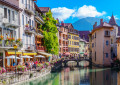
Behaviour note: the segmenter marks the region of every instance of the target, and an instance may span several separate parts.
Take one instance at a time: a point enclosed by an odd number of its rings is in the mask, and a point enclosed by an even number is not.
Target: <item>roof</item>
[[[0,4],[3,4],[8,6],[18,11],[21,10],[21,11],[23,10],[16,5],[7,1],[8,0],[0,0]]]
[[[34,3],[35,5],[35,10],[42,13],[38,6],[37,7],[36,3]]]
[[[65,26],[67,26],[71,25],[71,23],[65,23]]]
[[[113,15],[113,13],[109,22],[109,24],[113,25],[117,25],[116,21]]]
[[[113,26],[106,22],[101,22],[100,25],[96,26],[92,31],[90,34],[91,34],[97,30],[103,28],[115,29],[113,27]]]
[[[112,27],[112,25],[108,24],[110,23],[104,22],[103,23],[95,27],[96,30],[96,28],[105,27]]]
[[[50,8],[48,7],[39,7],[40,10],[44,13],[48,12]]]
[[[87,40],[85,41],[89,42],[89,36],[88,36],[90,33],[90,31],[79,31],[79,37],[82,39]]]

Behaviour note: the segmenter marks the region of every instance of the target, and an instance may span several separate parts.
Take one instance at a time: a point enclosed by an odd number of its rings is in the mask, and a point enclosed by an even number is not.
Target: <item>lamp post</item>
[[[17,45],[14,45],[15,53],[15,65],[18,65],[17,64],[16,53],[17,47],[18,49]],[[15,74],[17,71],[16,66],[15,67]]]

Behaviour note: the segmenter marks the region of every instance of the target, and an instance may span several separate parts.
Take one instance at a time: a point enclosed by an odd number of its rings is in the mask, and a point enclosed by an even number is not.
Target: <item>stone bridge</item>
[[[77,67],[81,66],[79,64],[79,62],[84,61],[88,61],[89,62],[89,66],[92,66],[92,59],[87,57],[82,57],[80,58],[75,58],[69,59],[71,58],[63,59],[63,62],[61,63],[64,63],[64,66],[67,66],[67,63],[70,61],[75,61],[77,63]]]

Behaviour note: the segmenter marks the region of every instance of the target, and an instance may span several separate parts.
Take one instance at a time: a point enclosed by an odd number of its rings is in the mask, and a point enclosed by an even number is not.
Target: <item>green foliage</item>
[[[43,30],[44,40],[44,44],[47,50],[47,52],[57,55],[59,50],[59,46],[58,42],[57,33],[58,31],[56,26],[57,20],[55,20],[52,16],[52,14],[50,10],[47,14],[46,12],[46,16],[43,16],[44,21],[45,23],[39,27]]]

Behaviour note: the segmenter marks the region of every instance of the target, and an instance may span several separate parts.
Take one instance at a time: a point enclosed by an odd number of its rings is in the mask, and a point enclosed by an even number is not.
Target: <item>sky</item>
[[[118,19],[120,18],[120,0],[37,0],[37,3],[38,7],[50,7],[51,10],[53,14],[54,19],[55,18],[59,18],[60,21],[64,21],[66,23],[73,23],[78,20],[82,18],[89,17],[99,17],[105,19],[109,19],[113,12],[113,14],[117,20]]]

